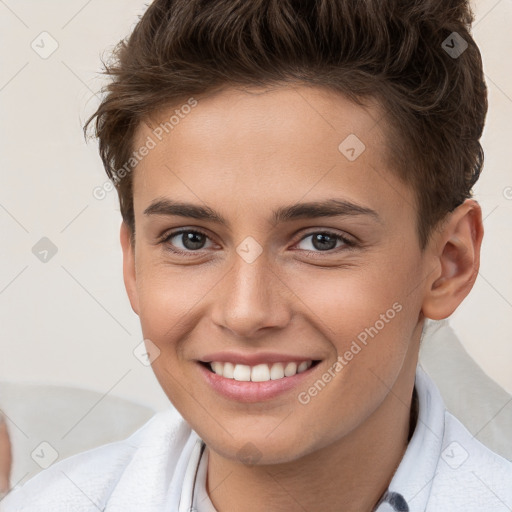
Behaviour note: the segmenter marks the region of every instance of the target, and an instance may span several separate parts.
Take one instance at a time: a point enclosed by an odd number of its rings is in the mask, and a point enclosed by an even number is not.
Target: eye
[[[165,247],[173,252],[182,254],[200,251],[205,248],[206,241],[210,239],[206,234],[197,230],[184,229],[164,234],[160,241]]]
[[[159,243],[163,244],[166,249],[177,254],[192,255],[196,252],[209,248],[206,242],[212,243],[208,236],[203,231],[188,229],[181,229],[179,230],[164,234],[161,238]],[[339,234],[327,231],[318,231],[309,234],[302,238],[297,245],[303,244],[307,247],[299,247],[299,249],[309,252],[337,252],[337,249],[348,249],[356,247],[356,242],[351,240],[346,237]],[[305,243],[309,238],[309,242]]]
[[[336,233],[325,231],[319,231],[307,235],[300,240],[299,244],[309,239],[311,240],[305,244],[308,247],[303,247],[302,250],[313,252],[328,252],[341,247],[350,248],[354,247],[357,244],[348,238]]]

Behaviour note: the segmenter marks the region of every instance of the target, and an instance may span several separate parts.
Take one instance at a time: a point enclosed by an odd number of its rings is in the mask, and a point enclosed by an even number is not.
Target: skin
[[[6,424],[0,414],[0,494],[8,492],[10,488],[10,474],[12,461],[11,446],[8,432]]]
[[[481,209],[474,200],[468,200],[451,213],[434,233],[426,249],[421,252],[417,232],[414,192],[392,173],[380,107],[372,102],[365,109],[334,93],[315,87],[285,85],[271,89],[226,89],[199,99],[198,105],[138,164],[133,177],[136,240],[132,247],[128,226],[121,224],[125,286],[133,309],[140,318],[143,333],[161,352],[151,365],[165,393],[194,430],[206,441],[209,455],[207,489],[217,511],[371,511],[391,480],[407,446],[412,392],[424,317],[440,320],[450,315],[469,292],[478,273],[480,244],[483,236]],[[206,353],[223,350],[249,354],[265,351],[299,355],[320,361],[301,386],[262,403],[241,403],[219,395],[202,379],[198,362]],[[280,207],[330,199],[347,200],[375,211],[379,219],[369,215],[311,217],[272,223],[271,211]],[[298,392],[307,391],[348,350],[358,334],[374,324],[397,302],[403,307],[306,406],[298,401]],[[207,206],[224,217],[230,225],[224,227],[210,220],[143,213],[158,197]],[[351,132],[364,142],[366,150],[351,163],[337,148]],[[184,245],[181,234],[159,244],[159,237],[183,227],[204,232],[197,246]],[[314,246],[312,235],[327,231],[359,241],[351,250],[341,239],[329,246]],[[248,235],[258,242],[263,252],[250,264],[235,251]],[[158,121],[168,119],[174,107],[139,125],[135,146],[142,145]],[[254,463],[245,465],[240,456],[249,450]],[[173,254],[171,247],[189,254]]]

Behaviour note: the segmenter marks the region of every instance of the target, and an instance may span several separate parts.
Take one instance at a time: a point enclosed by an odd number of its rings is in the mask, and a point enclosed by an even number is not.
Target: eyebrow
[[[334,199],[330,199],[322,201],[299,203],[293,205],[280,207],[272,212],[272,222],[276,224],[292,220],[325,217],[345,217],[364,216],[371,217],[375,220],[382,222],[377,212],[369,208],[346,200]],[[154,215],[177,216],[209,221],[228,227],[229,223],[221,214],[206,206],[200,206],[190,203],[174,201],[166,198],[158,198],[143,211],[144,215]]]

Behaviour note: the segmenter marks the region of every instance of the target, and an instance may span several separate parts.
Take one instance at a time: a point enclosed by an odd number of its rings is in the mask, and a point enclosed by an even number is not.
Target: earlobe
[[[131,306],[134,312],[139,315],[138,295],[137,291],[136,282],[135,253],[134,254],[135,248],[131,242],[131,231],[125,222],[123,220],[120,230],[120,239],[123,255],[123,278],[126,290],[130,301]]]
[[[481,208],[477,202],[468,198],[464,203],[453,211],[441,229],[437,231],[433,245],[437,248],[434,257],[434,265],[439,269],[427,282],[427,288],[422,307],[423,314],[428,318],[438,320],[446,318],[452,314],[472,289],[478,273],[480,261],[480,251],[483,234],[483,229]]]

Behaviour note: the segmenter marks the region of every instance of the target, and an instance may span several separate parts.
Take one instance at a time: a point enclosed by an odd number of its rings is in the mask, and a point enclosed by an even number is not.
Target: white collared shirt
[[[216,512],[206,492],[207,455],[202,441],[173,407],[152,417],[146,424],[125,440],[112,443],[75,455],[57,463],[44,470],[0,502],[0,512],[98,512],[141,512]],[[472,436],[456,418],[446,411],[437,387],[422,369],[418,366],[415,383],[419,408],[417,425],[401,462],[375,512],[510,512],[512,508],[512,463],[491,451]]]

